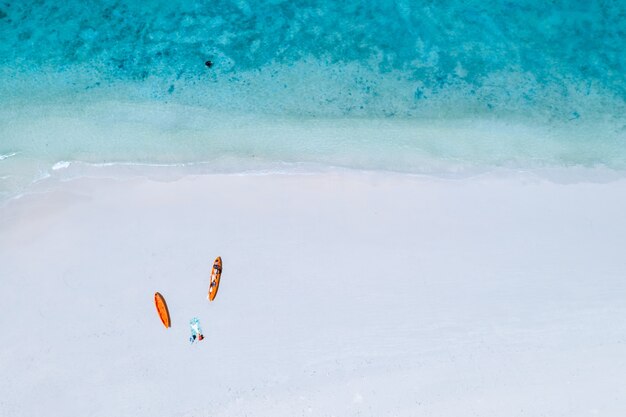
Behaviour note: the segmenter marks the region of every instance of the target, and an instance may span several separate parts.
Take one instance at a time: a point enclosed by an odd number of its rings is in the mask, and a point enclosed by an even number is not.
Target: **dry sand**
[[[311,175],[193,175],[169,182],[144,179],[80,179],[56,184],[47,192],[24,196],[0,208],[0,290],[3,294],[0,321],[0,416],[421,416],[551,416],[624,415],[626,411],[626,278],[626,182],[557,184],[528,174],[494,175],[451,181],[389,174],[330,173]],[[210,265],[218,254],[224,259],[223,280],[215,303],[206,301]],[[152,300],[156,290],[167,298],[174,326],[167,331],[160,323]],[[207,339],[195,345],[189,345],[189,318],[199,316]]]

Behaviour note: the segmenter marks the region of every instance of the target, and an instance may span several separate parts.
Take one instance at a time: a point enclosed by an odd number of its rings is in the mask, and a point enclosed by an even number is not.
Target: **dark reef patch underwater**
[[[0,99],[4,108],[0,115],[0,181],[12,175],[7,161],[28,160],[42,172],[53,161],[182,163],[206,161],[217,156],[264,155],[268,160],[317,163],[377,169],[382,168],[414,172],[430,172],[423,159],[433,158],[462,164],[529,167],[559,165],[605,166],[614,169],[626,169],[626,1],[351,1],[111,0],[91,1],[5,0],[0,2]],[[384,120],[379,127],[372,125],[365,141],[342,134],[327,133],[298,139],[272,129],[273,139],[246,145],[209,130],[233,114],[261,117],[280,125],[282,119],[317,120],[357,119]],[[158,110],[158,116],[137,115],[135,109],[113,121],[106,110],[94,111],[98,104],[119,102],[194,107],[199,116],[190,122],[189,110]],[[120,130],[114,138],[79,130],[77,122],[60,128],[60,119],[92,117],[90,124],[153,124],[141,134],[126,135]],[[48,134],[29,133],[20,118],[53,122]],[[163,134],[181,130],[206,131],[181,144]],[[415,123],[416,129],[396,136],[387,134],[390,122]],[[231,132],[238,119],[221,130]],[[315,154],[317,147],[327,148],[327,154]]]

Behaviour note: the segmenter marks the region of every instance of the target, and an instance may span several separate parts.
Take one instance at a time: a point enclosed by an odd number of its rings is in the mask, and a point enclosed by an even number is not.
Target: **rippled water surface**
[[[231,157],[252,167],[251,155],[276,163],[314,163],[374,169],[398,169],[414,173],[471,166],[602,166],[622,170],[626,167],[626,52],[626,3],[615,1],[341,1],[113,1],[5,1],[0,2],[0,155],[0,181],[22,183],[22,169],[30,179],[47,175],[51,166],[59,161],[165,163],[209,162]]]

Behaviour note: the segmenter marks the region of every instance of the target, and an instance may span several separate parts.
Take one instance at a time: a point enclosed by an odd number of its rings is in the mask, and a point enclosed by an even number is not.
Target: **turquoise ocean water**
[[[210,172],[305,169],[319,165],[432,174],[472,172],[500,167],[522,169],[580,166],[626,171],[626,1],[298,1],[262,0],[258,1],[104,0],[97,1],[1,0],[0,9],[0,194],[5,197],[24,191],[33,181],[82,164],[177,165]]]

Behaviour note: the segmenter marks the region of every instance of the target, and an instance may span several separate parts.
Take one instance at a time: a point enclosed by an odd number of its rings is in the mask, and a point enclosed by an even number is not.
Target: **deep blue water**
[[[4,0],[0,2],[0,103],[5,105],[0,118],[0,155],[16,154],[0,160],[0,177],[11,177],[17,159],[36,167],[39,174],[58,160],[169,162],[196,162],[227,155],[242,158],[260,154],[270,161],[326,163],[365,168],[395,168],[397,155],[420,155],[400,164],[405,171],[422,172],[424,157],[470,164],[535,166],[578,165],[626,169],[626,2],[622,1],[300,1],[81,0]],[[228,114],[261,115],[267,119],[359,119],[414,122],[423,127],[436,120],[442,133],[387,135],[383,126],[365,141],[346,140],[343,146],[328,138],[346,138],[330,133],[307,137],[308,142],[274,131],[264,142],[231,144],[227,136],[210,132],[215,120],[205,115],[191,120],[187,110],[177,111],[179,105],[219,114],[220,124]],[[148,103],[170,107],[156,116],[92,109],[103,102]],[[150,124],[140,132],[119,130],[113,138],[92,131],[93,126],[118,125]],[[172,138],[191,124],[191,130],[205,132],[182,144]],[[456,123],[455,134],[446,133],[446,120]],[[458,120],[470,121],[466,137]],[[493,126],[475,128],[477,121],[495,122]],[[518,133],[520,124],[536,131]],[[320,156],[318,148],[330,150]]]
[[[145,85],[144,93],[156,98],[176,97],[189,103],[265,112],[316,115],[425,116],[442,113],[461,114],[520,113],[547,114],[562,118],[592,117],[596,111],[622,112],[626,93],[626,1],[364,1],[160,1],[5,0],[0,7],[0,63],[5,83],[12,76],[30,75],[44,93],[47,87],[81,89],[105,87],[118,80]],[[214,62],[211,69],[204,65],[207,60]]]

